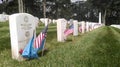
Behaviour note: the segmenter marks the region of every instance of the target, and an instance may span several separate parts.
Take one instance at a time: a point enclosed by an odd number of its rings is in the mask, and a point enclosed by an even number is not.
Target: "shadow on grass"
[[[44,51],[40,51],[38,54],[39,57],[45,56],[49,51],[48,49],[44,49]],[[42,54],[43,52],[43,56]]]
[[[103,33],[101,31],[101,34],[105,34],[100,36],[95,37],[96,41],[95,39],[93,42],[94,45],[91,45],[87,50],[89,54],[89,55],[93,56],[89,58],[91,63],[94,64],[99,64],[97,65],[105,64],[105,66],[109,66],[114,67],[119,66],[119,61],[118,63],[119,59],[117,58],[120,58],[119,53],[120,55],[120,48],[119,50],[120,46],[119,43],[120,45],[119,38],[120,40],[119,36],[118,39],[114,33],[116,32],[114,31],[108,27],[107,27],[105,31],[107,32]],[[96,35],[100,35],[100,33],[96,33],[98,34]]]
[[[66,39],[66,42],[72,42],[74,40],[70,39]]]

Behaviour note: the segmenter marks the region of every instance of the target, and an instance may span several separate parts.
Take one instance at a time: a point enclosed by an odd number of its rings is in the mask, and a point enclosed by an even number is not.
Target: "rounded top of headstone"
[[[27,15],[32,16],[33,16],[33,15],[26,13],[16,13],[9,16],[16,16],[25,15],[29,16]]]
[[[79,22],[77,20],[73,20],[73,22]]]
[[[4,13],[3,11],[2,14],[6,15],[5,11]]]

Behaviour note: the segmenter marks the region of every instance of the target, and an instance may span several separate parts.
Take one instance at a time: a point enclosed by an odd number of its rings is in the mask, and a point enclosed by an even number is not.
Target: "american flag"
[[[38,35],[39,36],[35,38],[34,43],[34,48],[38,48],[37,49],[41,48],[42,50],[41,46],[42,48],[44,44],[43,41],[45,40],[48,27],[47,25],[44,30]]]
[[[64,35],[67,36],[68,36],[68,35],[73,33],[73,27],[74,29],[73,25],[74,24],[70,25],[70,27],[64,31]]]

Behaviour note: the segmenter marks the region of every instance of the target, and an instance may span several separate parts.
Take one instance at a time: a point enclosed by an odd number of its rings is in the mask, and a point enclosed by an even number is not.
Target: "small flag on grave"
[[[48,26],[46,26],[44,30],[37,36],[39,37],[34,38],[34,34],[33,32],[33,36],[30,40],[25,48],[22,53],[22,56],[25,58],[31,59],[36,58],[38,58],[38,54],[37,56],[38,51],[44,49],[44,46],[47,32]]]
[[[73,33],[73,27],[74,29],[73,24],[69,26],[69,28],[64,31],[64,35],[67,36]]]

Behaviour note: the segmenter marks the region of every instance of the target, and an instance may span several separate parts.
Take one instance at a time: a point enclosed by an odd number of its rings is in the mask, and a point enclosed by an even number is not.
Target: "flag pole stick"
[[[46,38],[45,40],[42,51],[42,57],[44,54],[44,50],[46,42]]]

